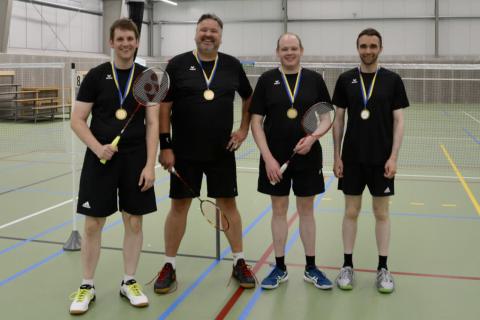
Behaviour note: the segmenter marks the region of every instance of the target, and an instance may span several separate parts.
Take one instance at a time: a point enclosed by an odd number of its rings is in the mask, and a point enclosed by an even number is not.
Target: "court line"
[[[465,115],[466,115],[472,119],[473,120],[480,124],[480,120],[477,119],[468,113],[464,111]]]
[[[65,176],[71,174],[71,171],[68,171],[68,172],[60,174],[56,176],[51,177],[41,180],[31,183],[30,184],[18,187],[4,191],[0,192],[0,196],[8,193],[24,189],[32,186],[38,184],[56,179],[57,178]]]
[[[470,131],[465,128],[464,129],[464,130],[470,138],[474,140],[476,143],[480,145],[480,140],[475,137]]]
[[[250,313],[260,297],[262,290],[261,286],[257,286],[254,293],[247,303],[240,315],[238,319],[246,319]],[[285,255],[288,253],[292,246],[298,239],[300,236],[300,228],[298,227],[292,236],[285,249]],[[325,194],[330,187],[335,178],[332,175],[327,182],[325,188],[325,192],[318,196],[315,202],[314,206],[315,210],[317,208]],[[266,260],[269,255],[267,255],[262,261],[262,259],[258,262],[259,266],[258,271],[265,263],[266,265]],[[217,316],[216,320],[220,320],[226,318],[224,317],[228,314],[228,310],[222,318]],[[273,240],[271,245],[273,249]],[[234,303],[238,300],[239,296]],[[298,217],[298,211],[297,214]]]
[[[206,277],[220,262],[225,256],[231,252],[231,247],[229,246],[220,254],[220,260],[216,260],[210,264],[190,286],[178,297],[175,300],[157,319],[166,319],[190,294]],[[267,213],[271,211],[271,204],[262,211],[242,233],[242,238],[246,236],[250,231]]]
[[[454,162],[444,145],[440,144],[440,146],[445,156],[449,162],[453,170],[456,174],[460,182],[471,201],[476,210],[478,215],[480,216],[480,205],[471,190],[463,177],[461,173]]]

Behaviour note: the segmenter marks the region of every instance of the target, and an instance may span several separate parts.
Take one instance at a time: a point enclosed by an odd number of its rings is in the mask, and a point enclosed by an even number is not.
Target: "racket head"
[[[199,199],[201,201],[200,208],[203,215],[212,226],[221,231],[226,231],[229,227],[229,223],[226,217],[218,206],[213,202],[209,200],[205,200]]]
[[[144,70],[135,80],[133,87],[133,93],[134,97],[138,103],[144,106],[157,106],[166,96],[170,87],[170,79],[168,73],[162,69],[157,67]]]
[[[302,127],[307,134],[319,137],[323,136],[332,126],[335,118],[335,109],[333,105],[327,102],[317,102],[307,110],[303,116],[302,121]]]

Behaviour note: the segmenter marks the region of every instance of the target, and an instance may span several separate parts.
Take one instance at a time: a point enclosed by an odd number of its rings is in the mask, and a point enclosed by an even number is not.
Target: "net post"
[[[221,239],[220,236],[220,232],[219,228],[215,228],[216,238],[216,260],[220,261],[220,248],[221,242],[220,244]],[[222,225],[221,224],[220,218],[221,220],[219,209],[218,211],[218,207],[216,210],[216,225],[218,226]]]
[[[75,186],[76,182],[76,159],[74,144],[75,146],[73,131],[71,134],[71,156],[72,188],[72,231],[68,239],[65,243],[63,247],[64,251],[79,251],[81,248],[81,237],[78,231],[77,226],[76,201],[76,190]],[[75,84],[76,76],[75,63],[72,63],[71,66],[70,81],[71,99],[71,110],[70,117],[73,112],[75,97]]]

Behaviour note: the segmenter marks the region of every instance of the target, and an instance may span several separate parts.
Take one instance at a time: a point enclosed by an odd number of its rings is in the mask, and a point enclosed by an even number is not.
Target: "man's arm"
[[[403,139],[404,131],[404,119],[403,108],[400,108],[393,111],[393,119],[394,117],[393,126],[393,141],[392,148],[390,156],[385,165],[385,177],[389,178],[393,178],[396,173],[397,169],[397,164],[398,156],[401,145]]]
[[[336,116],[333,125],[333,130],[334,156],[334,166],[333,170],[336,177],[343,177],[343,163],[341,159],[341,150],[344,131],[345,113],[345,109],[337,107],[336,110]]]
[[[113,147],[109,144],[103,145],[95,138],[87,124],[87,120],[91,112],[93,104],[76,100],[71,117],[71,128],[75,133],[86,145],[90,150],[96,154],[99,159],[110,160],[115,152],[117,151],[117,147]]]
[[[246,99],[242,98],[242,116],[241,121],[240,128],[232,133],[230,141],[227,145],[227,149],[230,151],[234,151],[238,149],[246,138],[247,137],[250,124],[251,117],[249,112],[249,108],[251,103],[252,96],[250,96]]]
[[[160,104],[159,119],[159,129],[160,135],[166,138],[161,138],[160,145],[160,150],[159,161],[163,168],[169,171],[174,166],[175,160],[173,151],[171,147],[171,143],[170,136],[171,138],[170,128],[171,124],[170,121],[171,109],[174,102],[163,102]]]

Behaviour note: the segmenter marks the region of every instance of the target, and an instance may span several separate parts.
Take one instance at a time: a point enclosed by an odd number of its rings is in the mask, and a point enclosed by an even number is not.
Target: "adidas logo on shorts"
[[[91,209],[90,205],[88,201],[86,201],[86,202],[82,204],[83,209],[84,208]]]
[[[384,191],[385,195],[386,194],[391,192],[388,186]]]

